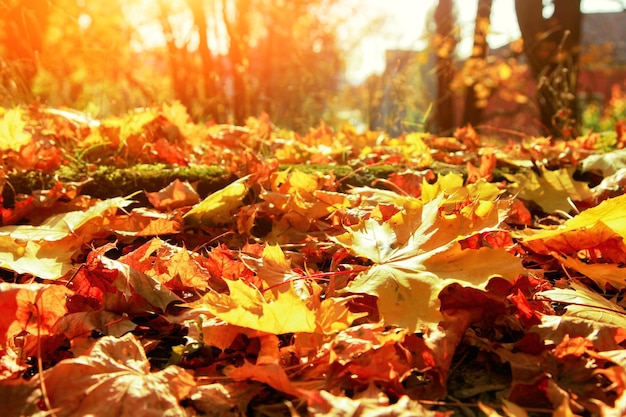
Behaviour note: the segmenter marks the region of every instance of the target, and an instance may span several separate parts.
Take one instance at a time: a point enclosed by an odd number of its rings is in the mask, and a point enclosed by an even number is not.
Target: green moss
[[[75,165],[62,167],[53,174],[44,174],[34,171],[22,173],[15,173],[9,176],[8,181],[9,185],[4,188],[3,196],[6,207],[12,205],[16,194],[31,194],[34,190],[51,189],[56,179],[62,182],[87,182],[82,189],[82,193],[103,199],[118,196],[126,196],[139,191],[153,192],[163,188],[176,179],[197,184],[198,193],[203,197],[216,190],[220,189],[233,180],[232,176],[223,167],[210,166],[172,167],[162,164],[139,164],[129,168],[118,168],[110,166],[96,166],[90,169],[85,165]]]

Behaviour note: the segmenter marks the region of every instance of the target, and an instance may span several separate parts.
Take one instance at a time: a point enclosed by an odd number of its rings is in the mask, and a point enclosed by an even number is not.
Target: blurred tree
[[[0,2],[0,83],[3,101],[11,100],[16,97],[32,98],[31,93],[32,85],[38,69],[39,55],[42,51],[44,35],[48,24],[49,0],[9,0]]]
[[[301,132],[318,123],[325,115],[328,105],[336,95],[343,67],[341,55],[336,36],[337,22],[329,19],[333,15],[329,11],[338,0],[309,0],[277,1],[258,0],[256,12],[262,24],[263,31],[259,31],[259,38],[251,40],[256,43],[256,47],[250,51],[250,72],[254,88],[252,108],[270,114],[271,118],[279,124]]]
[[[234,0],[231,4],[230,10],[233,17],[229,17],[229,4],[227,0],[222,0],[222,4],[223,20],[228,34],[229,40],[228,56],[231,64],[231,74],[233,82],[232,103],[233,122],[238,125],[242,125],[246,117],[250,115],[250,109],[248,97],[248,83],[246,79],[249,65],[249,59],[247,55],[249,48],[250,37],[249,30],[249,21],[251,10],[251,0]]]
[[[201,111],[203,115],[213,115],[216,120],[223,120],[223,115],[220,106],[220,96],[216,82],[217,78],[216,65],[208,40],[208,32],[207,13],[205,3],[201,1],[187,0],[187,3],[192,13],[195,24],[198,30],[198,52],[201,59],[202,67],[200,72],[203,86],[203,101],[204,105]],[[180,92],[184,88],[181,84],[187,83],[186,79],[182,79],[172,72],[172,76],[176,77],[176,87]],[[167,46],[171,53],[177,53],[174,43]],[[173,30],[164,26],[164,30]],[[177,70],[172,66],[174,72]],[[191,99],[187,97],[187,102]]]
[[[463,121],[464,125],[469,124],[476,126],[481,123],[483,116],[483,111],[487,104],[487,100],[490,94],[490,88],[480,81],[479,75],[487,64],[488,47],[487,38],[490,26],[490,17],[493,0],[479,0],[476,15],[472,54],[465,63],[467,68],[465,72],[470,74],[466,91]]]
[[[454,25],[453,6],[453,0],[439,0],[434,17],[436,28],[434,44],[437,60],[436,66],[438,90],[436,104],[436,123],[438,132],[450,134],[455,126],[454,103],[454,98],[450,86],[453,80],[455,72],[453,59],[457,41]]]
[[[175,29],[170,21],[171,9],[169,3],[160,0],[162,12],[159,19],[167,44],[170,72],[176,97],[190,109],[202,109],[201,113],[192,110],[192,115],[211,118],[219,123],[229,119],[236,124],[243,124],[247,116],[269,113],[273,121],[285,127],[301,131],[315,124],[324,117],[328,102],[336,92],[342,68],[333,20],[325,20],[326,11],[339,0],[296,0],[292,1],[238,0],[214,2],[211,9],[204,0],[186,0],[186,4],[193,16],[192,33],[183,41],[175,37]],[[210,47],[208,34],[212,27],[214,47]],[[197,87],[200,78],[205,87],[199,91]],[[190,42],[197,38],[197,46]]]
[[[126,17],[120,1],[92,2],[76,0],[55,0],[48,16],[49,22],[40,59],[40,69],[33,86],[33,91],[44,103],[55,106],[66,106],[107,115],[126,111],[131,108],[148,104],[162,99],[169,88],[167,77],[149,65],[154,59],[149,54],[142,55],[131,47],[135,30]],[[148,77],[160,82],[151,84],[145,81]]]
[[[576,135],[578,120],[575,91],[577,82],[578,63],[580,47],[582,14],[580,8],[581,0],[553,0],[554,11],[548,19],[543,17],[544,6],[542,0],[516,0],[515,5],[520,29],[524,43],[524,50],[531,69],[537,80],[537,97],[542,123],[551,135],[558,137]]]
[[[71,107],[102,115],[118,114],[133,108],[175,99],[183,103],[195,120],[231,121],[242,125],[247,117],[267,112],[276,124],[299,131],[305,131],[325,117],[341,80],[343,64],[336,33],[341,16],[329,11],[342,0],[223,0],[219,1],[199,0],[112,0],[105,2],[78,0],[13,0],[0,3],[1,18],[5,24],[0,29],[0,44],[3,65],[2,82],[4,87],[16,81],[15,75],[7,72],[7,63],[19,64],[24,84],[34,95],[18,100],[24,104],[37,97],[46,104]],[[47,14],[39,11],[42,6],[49,7]]]

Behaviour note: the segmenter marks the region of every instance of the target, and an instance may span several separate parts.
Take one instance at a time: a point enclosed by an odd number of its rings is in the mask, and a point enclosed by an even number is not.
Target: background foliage
[[[385,70],[356,85],[345,77],[349,54],[362,39],[379,29],[382,17],[374,16],[349,39],[344,35],[362,6],[347,0],[312,0],[278,1],[256,0],[98,1],[70,0],[7,0],[0,3],[0,61],[1,67],[0,102],[4,107],[35,102],[85,111],[97,118],[123,114],[132,109],[177,100],[188,109],[194,121],[232,122],[243,126],[247,117],[267,113],[275,124],[302,133],[322,120],[339,129],[347,120],[359,129],[384,130],[392,134],[424,130],[450,134],[455,127],[467,125],[516,130],[525,134],[559,134],[549,126],[550,116],[542,115],[546,100],[563,109],[572,107],[558,129],[568,125],[568,118],[581,114],[587,131],[612,129],[611,123],[598,124],[599,115],[613,112],[605,109],[609,96],[593,103],[592,110],[576,109],[582,98],[571,99],[577,84],[563,75],[570,57],[580,58],[581,66],[614,72],[614,42],[593,43],[581,49],[561,42],[560,28],[539,45],[555,59],[538,63],[527,55],[535,46],[517,41],[497,51],[489,51],[484,39],[490,32],[490,13],[493,1],[480,0],[472,35],[459,25],[455,1],[439,0],[428,14],[414,18],[426,22],[423,38],[416,41],[415,50],[387,50]],[[543,6],[541,2],[533,2],[524,7],[535,27],[521,31],[532,34],[558,22],[560,13],[580,13],[579,2],[559,2],[552,19],[534,18]],[[462,36],[473,36],[474,50],[467,59],[460,57],[456,47]],[[622,90],[615,89],[610,105],[614,105]],[[550,75],[541,69],[550,64]]]

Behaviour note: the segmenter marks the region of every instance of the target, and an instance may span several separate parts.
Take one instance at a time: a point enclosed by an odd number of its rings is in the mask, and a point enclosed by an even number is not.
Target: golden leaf
[[[187,225],[198,225],[213,226],[234,223],[233,213],[243,205],[242,201],[248,191],[246,183],[250,176],[246,176],[238,179],[224,188],[215,192],[196,205],[188,212],[183,217]]]

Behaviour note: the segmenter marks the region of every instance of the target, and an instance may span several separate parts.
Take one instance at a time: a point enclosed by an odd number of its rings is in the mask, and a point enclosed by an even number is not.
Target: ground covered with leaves
[[[544,138],[491,139],[464,127],[448,138],[415,132],[395,138],[376,131],[358,134],[349,127],[335,133],[323,124],[303,136],[276,128],[265,116],[249,120],[245,127],[192,124],[180,104],[145,109],[117,119],[95,120],[78,113],[37,107],[0,110],[0,136],[2,197],[0,237],[0,403],[6,416],[296,416],[428,416],[623,415],[626,411],[625,229],[626,139],[621,129],[567,140]],[[101,170],[134,169],[145,164],[171,170],[217,167],[218,187],[200,190],[200,181],[173,180],[167,184],[137,182],[136,193],[94,197],[93,184]],[[21,177],[47,178],[40,190],[15,185]],[[350,182],[357,174],[374,173],[382,166],[394,168],[369,177],[367,185]]]

